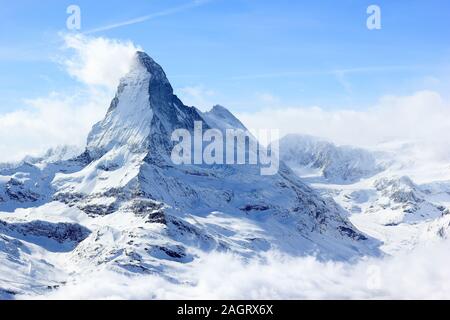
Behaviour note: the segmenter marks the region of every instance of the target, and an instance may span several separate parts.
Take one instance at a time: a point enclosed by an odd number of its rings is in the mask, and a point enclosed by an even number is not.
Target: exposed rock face
[[[43,221],[36,221],[16,223],[10,223],[0,220],[0,232],[3,234],[28,238],[33,237],[51,239],[61,244],[70,243],[77,245],[88,237],[90,233],[88,229],[77,224],[65,223],[51,223]]]
[[[11,212],[19,208],[35,207],[46,203],[51,200],[55,191],[52,185],[52,181],[57,173],[69,173],[79,170],[91,161],[84,154],[67,160],[61,160],[61,153],[50,151],[44,157],[36,158],[27,157],[27,160],[16,165],[0,166],[0,211],[6,211]],[[66,148],[59,149],[64,155],[69,152]]]
[[[443,214],[446,208],[427,201],[427,192],[417,185],[408,177],[404,176],[401,177],[381,178],[375,181],[374,186],[379,195],[378,200],[374,203],[370,209],[371,213],[377,210],[383,210],[388,208],[391,210],[401,210],[405,215],[403,220],[412,222],[422,220],[426,218],[435,218]]]

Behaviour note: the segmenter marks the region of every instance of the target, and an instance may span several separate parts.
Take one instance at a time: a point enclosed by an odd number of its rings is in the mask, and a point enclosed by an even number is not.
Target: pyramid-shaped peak
[[[221,113],[225,113],[230,114],[231,112],[225,107],[221,105],[214,105],[212,109],[211,108],[211,112]]]
[[[146,60],[149,61],[154,62],[154,61],[146,52],[142,51],[137,51],[136,54],[136,56],[144,61]]]
[[[163,79],[167,81],[168,83],[167,77],[162,67],[153,59],[146,53],[141,51],[137,51],[135,57],[134,67],[142,67],[152,75],[156,78]]]
[[[141,85],[146,78],[148,81],[148,88],[143,88],[143,91],[149,92],[153,98],[170,100],[173,94],[173,89],[162,67],[146,53],[141,51],[137,51],[129,73],[125,77],[121,79],[121,84],[119,87],[119,92],[124,85],[137,84]]]
[[[144,52],[137,51],[130,72],[122,78],[116,94],[104,119],[93,127],[89,135],[87,148],[91,158],[98,158],[116,147],[128,146],[131,151],[145,152],[158,149],[159,154],[163,150],[170,154],[168,147],[172,144],[171,133],[178,128],[193,130],[195,121],[203,120],[196,109],[185,106],[173,93],[173,89],[162,67]]]

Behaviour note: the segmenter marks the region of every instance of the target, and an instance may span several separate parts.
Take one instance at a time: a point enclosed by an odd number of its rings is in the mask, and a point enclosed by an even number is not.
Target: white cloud
[[[246,261],[242,258],[228,254],[215,253],[202,257],[199,262],[180,267],[175,276],[181,280],[183,284],[171,282],[156,276],[143,276],[129,277],[106,271],[95,272],[75,279],[59,290],[49,294],[46,298],[55,299],[236,299],[390,299],[450,299],[450,270],[447,265],[450,261],[449,242],[438,243],[393,257],[363,259],[355,263],[331,262],[321,262],[312,257],[294,257],[272,252],[265,255],[263,259]]]
[[[70,57],[63,59],[63,63],[71,76],[88,85],[99,85],[114,90],[117,86],[121,77],[129,70],[135,53],[141,49],[128,41],[125,42],[101,37],[88,37],[78,34],[70,34],[64,36],[65,44],[68,49],[72,49],[73,54]]]
[[[59,145],[72,145],[83,146],[89,131],[93,124],[103,117],[110,97],[102,91],[89,91],[79,95],[69,96],[53,93],[46,97],[26,101],[30,108],[0,115],[0,162],[18,161],[27,155],[37,155],[52,147]]]
[[[211,109],[214,105],[213,99],[216,95],[216,92],[212,90],[206,88],[202,85],[198,85],[196,86],[189,86],[178,89],[177,92],[183,102],[184,103],[191,106],[194,106],[204,111]]]
[[[126,26],[142,23],[157,18],[171,15],[175,14],[191,9],[204,5],[212,1],[213,0],[194,0],[186,4],[169,8],[165,10],[142,16],[124,21],[118,22],[93,29],[86,32],[86,34],[91,34],[99,32],[106,31]]]
[[[0,115],[0,162],[21,160],[25,155],[36,155],[58,145],[74,145],[83,146],[87,135],[94,123],[102,118],[106,112],[120,79],[128,70],[134,54],[139,48],[130,42],[125,42],[103,38],[96,38],[79,35],[64,35],[65,47],[62,53],[65,57],[60,59],[67,72],[83,84],[83,89],[75,88],[73,92],[57,93],[51,93],[47,96],[25,100],[27,107],[23,109]]]
[[[290,107],[280,108],[278,104],[253,113],[241,113],[237,115],[248,128],[256,129],[261,128],[271,128],[280,129],[282,134],[295,133],[307,134],[322,137],[340,144],[346,144],[364,146],[370,146],[394,140],[411,141],[417,141],[429,146],[433,145],[438,149],[444,146],[450,147],[448,140],[448,132],[450,132],[450,104],[441,97],[438,93],[430,91],[421,91],[405,97],[388,96],[381,98],[377,105],[366,110],[325,110],[319,107]]]
[[[279,104],[281,103],[279,98],[278,98],[272,94],[268,93],[258,93],[256,97],[258,101],[262,103],[263,106],[270,105],[268,106],[273,105]]]

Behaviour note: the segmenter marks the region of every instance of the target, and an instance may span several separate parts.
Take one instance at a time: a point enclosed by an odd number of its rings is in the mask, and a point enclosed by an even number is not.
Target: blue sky
[[[433,90],[448,98],[450,82],[450,2],[446,0],[370,0],[271,1],[267,0],[211,0],[196,4],[188,0],[73,1],[50,0],[37,1],[23,0],[14,2],[2,0],[0,6],[0,114],[23,108],[23,100],[44,96],[53,91],[63,92],[81,85],[53,60],[59,55],[62,44],[60,32],[65,30],[67,5],[75,4],[81,7],[82,32],[103,29],[89,35],[128,40],[142,47],[164,67],[175,89],[198,87],[209,93],[207,102],[223,104],[237,112],[252,111],[269,104],[292,106],[320,106],[326,109],[363,109],[373,105],[383,95],[406,95],[419,90]],[[382,11],[382,29],[370,31],[366,27],[366,9],[371,4],[378,4]],[[143,16],[150,16],[147,20],[114,28],[107,27]]]

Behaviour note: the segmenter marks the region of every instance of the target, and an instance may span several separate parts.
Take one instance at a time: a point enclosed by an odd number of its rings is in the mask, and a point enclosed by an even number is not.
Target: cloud
[[[232,299],[445,299],[450,298],[450,253],[448,249],[448,241],[418,248],[414,251],[400,254],[394,257],[377,258],[365,258],[355,263],[337,262],[321,262],[312,257],[294,257],[275,252],[264,254],[262,258],[247,260],[231,254],[215,253],[203,256],[197,262],[178,268],[172,276],[182,280],[178,283],[155,276],[142,275],[131,277],[103,270],[75,278],[62,288],[49,294],[44,298],[57,299]]]
[[[12,112],[0,115],[0,162],[21,160],[25,155],[36,155],[42,153],[47,149],[59,145],[71,145],[84,146],[87,135],[93,124],[103,117],[109,105],[120,79],[129,69],[133,56],[139,48],[129,41],[121,41],[99,37],[97,38],[78,35],[63,35],[65,45],[60,53],[62,57],[58,59],[67,73],[80,82],[81,86],[61,92],[56,92],[33,99],[24,99],[26,107]]]
[[[18,161],[28,155],[37,155],[50,148],[60,145],[69,145],[84,146],[87,135],[92,125],[103,117],[111,96],[102,91],[91,90],[87,92],[82,92],[78,95],[69,96],[52,92],[49,96],[25,101],[29,108],[0,115],[0,135],[1,139],[0,148],[0,162],[9,162]]]
[[[344,71],[339,70],[335,72],[335,76],[340,85],[341,85],[347,94],[351,95],[353,90],[350,81],[347,79],[346,74],[348,74]]]
[[[100,37],[88,37],[78,34],[70,34],[64,36],[65,48],[70,49],[72,54],[68,57],[61,59],[69,74],[79,81],[87,85],[103,86],[109,89],[116,89],[120,79],[129,69],[136,51],[142,49],[129,41],[122,41]]]
[[[85,34],[91,34],[114,29],[126,26],[140,23],[151,20],[157,18],[171,15],[191,9],[197,7],[204,5],[212,1],[213,0],[195,0],[183,5],[174,7],[161,11],[147,15],[107,25],[90,30],[85,32]]]
[[[256,97],[259,103],[260,102],[261,102],[263,106],[268,105],[270,105],[268,106],[278,104],[280,103],[280,99],[273,95],[269,93],[258,93]]]
[[[391,141],[413,141],[429,146],[435,146],[436,151],[444,147],[442,156],[449,156],[450,146],[448,139],[448,132],[450,132],[450,104],[441,97],[438,93],[430,91],[421,91],[408,96],[386,96],[380,99],[376,106],[365,110],[325,110],[319,107],[280,107],[279,103],[256,112],[250,113],[241,113],[237,115],[249,129],[267,128],[280,129],[282,134],[294,133],[307,134],[322,137],[340,144],[346,144],[367,147]]]
[[[290,78],[320,75],[345,76],[352,74],[365,74],[384,73],[388,74],[393,72],[417,70],[429,68],[429,66],[423,65],[380,65],[376,66],[365,66],[348,68],[313,70],[291,71],[284,71],[268,73],[254,74],[239,75],[231,77],[232,80],[252,80],[261,79],[284,78]]]
[[[207,110],[211,108],[215,103],[211,99],[216,96],[216,92],[212,90],[208,89],[201,85],[195,86],[189,86],[178,89],[177,92],[183,102],[188,105],[194,106],[202,110]]]

